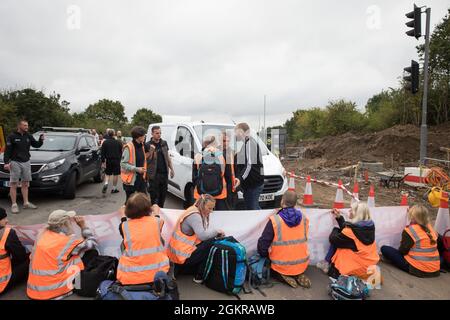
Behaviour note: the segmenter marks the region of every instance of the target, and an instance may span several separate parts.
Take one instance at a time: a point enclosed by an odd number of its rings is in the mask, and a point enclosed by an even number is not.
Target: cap
[[[61,224],[62,223],[66,220],[77,215],[75,211],[55,210],[49,215],[48,220],[48,224],[53,225]]]

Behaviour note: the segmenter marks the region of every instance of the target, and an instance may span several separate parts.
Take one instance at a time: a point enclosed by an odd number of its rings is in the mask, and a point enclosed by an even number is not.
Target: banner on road
[[[260,211],[217,211],[212,213],[210,217],[210,227],[215,228],[220,228],[228,235],[232,235],[246,247],[248,256],[256,253],[257,243],[268,221],[269,216],[273,214],[273,210],[262,210]],[[408,223],[407,212],[407,207],[377,207],[371,209],[371,215],[376,227],[376,241],[379,250],[384,244],[398,248],[402,231]],[[332,230],[337,224],[329,209],[307,209],[301,210],[309,219],[310,223],[308,243],[312,265],[324,259],[329,249],[329,236]],[[84,216],[88,227],[92,229],[98,239],[100,254],[119,257],[122,239],[119,232],[119,226],[121,217],[118,212],[108,214]],[[161,216],[165,222],[162,234],[167,246],[179,216],[183,213],[183,210],[169,209],[161,209]],[[16,226],[15,229],[21,241],[30,251],[38,234],[46,225],[40,224],[27,226]],[[79,230],[78,226],[74,226],[74,230]],[[342,211],[347,212],[347,208]]]

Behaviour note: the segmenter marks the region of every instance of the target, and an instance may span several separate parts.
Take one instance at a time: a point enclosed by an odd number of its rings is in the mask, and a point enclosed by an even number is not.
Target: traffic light
[[[419,90],[419,63],[413,60],[411,62],[411,66],[409,67],[404,68],[404,72],[405,71],[410,74],[405,76],[403,78],[406,82],[406,89],[414,94],[418,92]]]
[[[407,26],[414,29],[409,30],[405,33],[409,36],[414,37],[417,39],[422,36],[421,35],[421,9],[414,4],[414,10],[406,14],[406,17],[413,20],[407,22],[406,25]]]

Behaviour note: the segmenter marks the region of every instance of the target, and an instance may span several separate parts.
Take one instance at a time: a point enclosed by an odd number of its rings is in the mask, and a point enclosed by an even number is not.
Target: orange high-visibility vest
[[[379,257],[375,240],[371,245],[364,245],[355,235],[350,227],[344,227],[342,233],[353,240],[355,242],[357,250],[356,252],[351,249],[342,248],[338,248],[332,259],[332,261],[342,276],[343,275],[352,275],[365,278],[367,276],[369,267],[375,265],[379,262]]]
[[[71,256],[71,252],[84,240],[75,235],[68,236],[64,234],[54,232],[46,229],[36,240],[35,244],[32,251],[27,288],[27,294],[31,299],[42,300],[52,299],[66,294],[72,291],[72,280],[77,273],[84,269],[83,263],[79,255]]]
[[[8,284],[12,274],[11,261],[10,254],[6,251],[5,247],[6,241],[9,235],[11,228],[6,227],[0,230],[0,293],[2,293],[5,289]]]
[[[192,214],[198,213],[198,208],[192,206],[185,211],[179,218],[169,243],[167,254],[170,260],[171,261],[177,264],[183,264],[191,255],[196,249],[196,245],[201,242],[195,233],[191,236],[185,235],[181,229],[181,225],[186,218]]]
[[[304,215],[302,216],[302,220],[300,224],[294,227],[289,227],[280,216],[277,214],[270,217],[274,232],[274,239],[270,247],[269,256],[271,263],[271,268],[281,274],[286,275],[298,275],[303,273],[309,265],[309,252],[307,242],[307,238],[309,227],[309,219]]]
[[[414,241],[414,246],[410,250],[407,255],[404,256],[408,263],[420,271],[430,273],[435,272],[440,270],[440,258],[439,253],[437,247],[437,239],[438,237],[436,232],[430,224],[427,226],[430,231],[435,242],[434,244],[431,244],[430,238],[428,236],[421,226],[417,224],[413,224],[405,228],[405,230],[408,234]]]
[[[128,163],[133,166],[136,166],[135,152],[135,148],[133,142],[134,141],[131,141],[124,145],[123,150],[128,147],[129,153],[129,159]],[[130,185],[135,177],[136,173],[135,171],[127,171],[123,169],[121,169],[121,178],[124,184]],[[144,168],[145,170],[144,177],[145,179],[147,168],[147,162],[145,158],[144,160]],[[145,157],[145,149],[143,145],[142,148],[144,155],[144,159]]]
[[[120,258],[117,273],[117,278],[121,284],[126,285],[150,283],[154,281],[155,274],[159,271],[168,272],[170,267],[168,258],[161,240],[161,230],[163,225],[163,221],[156,217],[150,216],[145,216],[141,218],[128,220],[122,223],[122,232],[124,236],[123,243],[124,250]]]

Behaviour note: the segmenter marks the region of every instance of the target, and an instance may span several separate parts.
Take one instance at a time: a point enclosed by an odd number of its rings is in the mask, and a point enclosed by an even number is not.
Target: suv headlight
[[[50,163],[46,164],[42,170],[42,171],[46,171],[49,170],[54,169],[62,165],[63,163],[64,165],[65,159],[60,159],[60,160]]]

